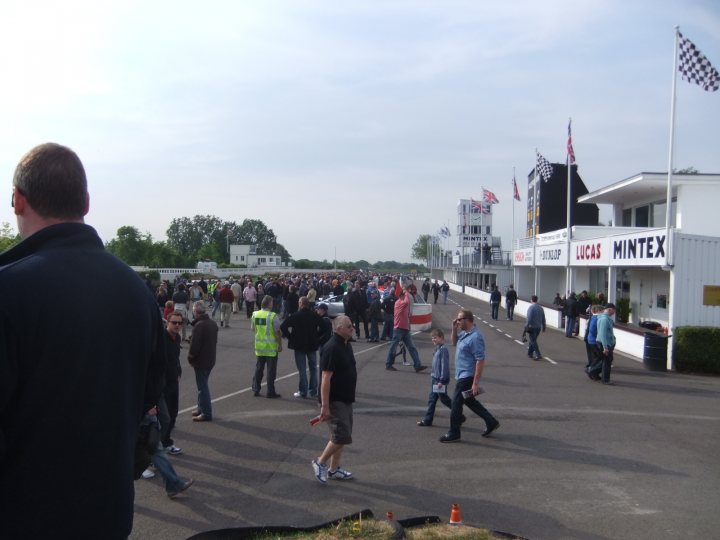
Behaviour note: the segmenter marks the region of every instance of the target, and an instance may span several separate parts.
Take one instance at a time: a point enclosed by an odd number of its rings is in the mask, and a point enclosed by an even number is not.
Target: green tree
[[[427,234],[420,235],[411,249],[411,257],[414,259],[423,260],[427,261],[428,266],[429,264],[429,253],[430,255],[429,247],[431,243],[436,241],[431,235]]]
[[[266,226],[262,221],[253,219],[245,219],[239,227],[235,239],[231,235],[231,240],[238,244],[247,244],[257,246],[257,252],[263,254],[271,254],[276,252],[277,240],[276,236],[273,231]]]
[[[136,266],[142,266],[146,265],[146,259],[152,248],[152,237],[148,234],[142,235],[137,228],[130,226],[122,226],[117,231],[117,236],[111,240],[106,244],[106,248],[112,253],[129,265]]]
[[[216,243],[220,253],[224,254],[227,260],[227,224],[215,216],[207,215],[197,215],[192,218],[183,217],[173,219],[167,231],[168,245],[189,261],[198,261],[198,253],[204,245]]]
[[[22,240],[19,234],[16,234],[11,226],[8,222],[2,222],[0,225],[0,252],[3,252],[12,247],[18,243]]]

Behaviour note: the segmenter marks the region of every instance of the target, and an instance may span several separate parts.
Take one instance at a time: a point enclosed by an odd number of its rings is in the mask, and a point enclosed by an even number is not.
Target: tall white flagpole
[[[572,190],[571,169],[571,162],[569,148],[566,151],[567,173],[567,201],[566,205],[567,219],[567,229],[566,233],[567,237],[567,248],[566,271],[566,294],[568,298],[572,290],[571,276],[570,259],[571,233],[571,194]],[[570,127],[571,118],[569,118],[569,125]],[[568,139],[570,136],[570,131],[568,134]]]
[[[673,175],[674,153],[674,133],[675,115],[677,70],[678,55],[679,33],[679,26],[675,26],[675,36],[671,101],[670,128],[667,187],[666,200],[666,241],[667,245],[666,258],[666,265],[671,268],[674,262],[673,251],[673,247],[671,237],[672,213],[672,189]]]
[[[538,270],[536,262],[536,244],[537,230],[536,221],[538,201],[537,200],[538,172],[538,161],[537,156],[538,152],[536,147],[536,163],[534,169],[534,180],[533,203],[533,209],[532,207],[533,215],[532,229],[533,241],[533,266],[535,270],[534,283],[534,290],[533,294],[537,296],[538,280]]]
[[[516,174],[515,167],[513,167],[513,191],[512,198],[513,196],[512,209],[512,225],[511,248],[510,252],[511,254],[511,259],[513,267],[513,279],[512,283],[515,284],[516,283],[516,279],[514,259],[514,251],[515,229],[515,201],[516,203],[515,192],[517,183],[516,182]]]

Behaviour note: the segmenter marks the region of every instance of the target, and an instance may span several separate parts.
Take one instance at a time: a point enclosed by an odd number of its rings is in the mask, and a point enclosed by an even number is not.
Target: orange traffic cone
[[[462,524],[461,512],[458,504],[453,502],[451,509],[450,519],[449,523],[452,525]]]

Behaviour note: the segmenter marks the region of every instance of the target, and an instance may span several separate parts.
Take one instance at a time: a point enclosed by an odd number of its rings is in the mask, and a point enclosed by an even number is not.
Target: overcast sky
[[[3,1],[0,5],[0,167],[8,202],[0,205],[0,222],[16,223],[9,204],[12,174],[20,157],[34,145],[51,140],[72,147],[83,160],[88,176],[92,207],[87,219],[107,242],[122,225],[131,225],[161,240],[172,218],[208,214],[239,223],[248,218],[263,220],[294,258],[410,261],[411,246],[421,233],[434,234],[445,225],[454,231],[458,198],[481,198],[483,186],[497,194],[493,232],[510,249],[513,210],[511,179],[515,168],[523,202],[515,206],[516,237],[523,233],[528,174],[534,165],[536,147],[550,162],[564,162],[568,117],[572,117],[574,147],[581,176],[591,191],[641,171],[667,171],[674,32],[675,24],[720,69],[720,4],[715,0],[532,0],[478,1],[366,0],[358,3],[325,0],[143,1]],[[678,79],[675,165],[720,174],[720,96]]]

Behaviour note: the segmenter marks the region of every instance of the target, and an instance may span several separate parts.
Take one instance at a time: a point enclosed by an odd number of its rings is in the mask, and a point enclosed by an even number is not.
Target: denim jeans
[[[168,458],[164,449],[160,448],[151,458],[151,462],[156,468],[162,477],[165,483],[165,488],[167,492],[175,491],[181,489],[185,482],[178,476]]]
[[[499,303],[495,302],[491,302],[491,318],[495,320],[499,319],[498,318],[499,310]]]
[[[397,346],[400,341],[403,341],[407,350],[410,354],[413,361],[414,368],[417,369],[421,366],[421,364],[418,352],[413,343],[409,330],[398,328],[394,328],[393,332],[394,334],[393,340],[389,349],[386,361],[386,367],[391,367],[394,363]]]
[[[212,419],[212,407],[209,386],[209,378],[211,370],[207,369],[194,368],[198,393],[197,409],[207,420]]]
[[[304,397],[309,396],[316,397],[318,394],[318,381],[317,358],[317,351],[306,352],[295,350],[294,352],[295,360],[299,375],[299,392]],[[308,385],[308,376],[307,374],[308,368],[310,373]]]
[[[443,291],[443,296],[444,304],[447,304],[448,296],[449,291]]]
[[[377,318],[373,317],[372,316],[370,323],[370,339],[377,340],[379,339],[379,327]]]
[[[463,398],[462,392],[472,389],[473,377],[467,377],[456,381],[452,399],[450,428],[449,433],[452,436],[460,436],[460,428],[462,423],[463,413],[463,404],[484,420],[488,429],[493,426],[498,422],[492,415],[477,399],[475,396],[468,398]]]
[[[575,324],[577,319],[574,317],[566,317],[565,336],[568,337],[572,337],[573,331],[574,333]]]
[[[507,319],[509,320],[513,320],[514,314],[514,309],[515,305],[511,303],[507,303],[506,306],[506,311]]]
[[[433,422],[436,406],[438,399],[446,406],[450,409],[452,409],[452,403],[451,399],[447,393],[437,393],[432,391],[432,386],[428,398],[428,406],[425,414],[422,420],[427,424],[432,424]],[[432,377],[431,380],[433,385],[440,383],[439,379]]]
[[[538,359],[542,357],[538,344],[537,339],[540,332],[540,328],[528,328],[527,334],[529,343],[528,350],[528,356],[530,356]]]
[[[383,326],[382,334],[381,335],[381,339],[387,338],[389,339],[393,339],[393,316],[386,315],[384,319]]]

